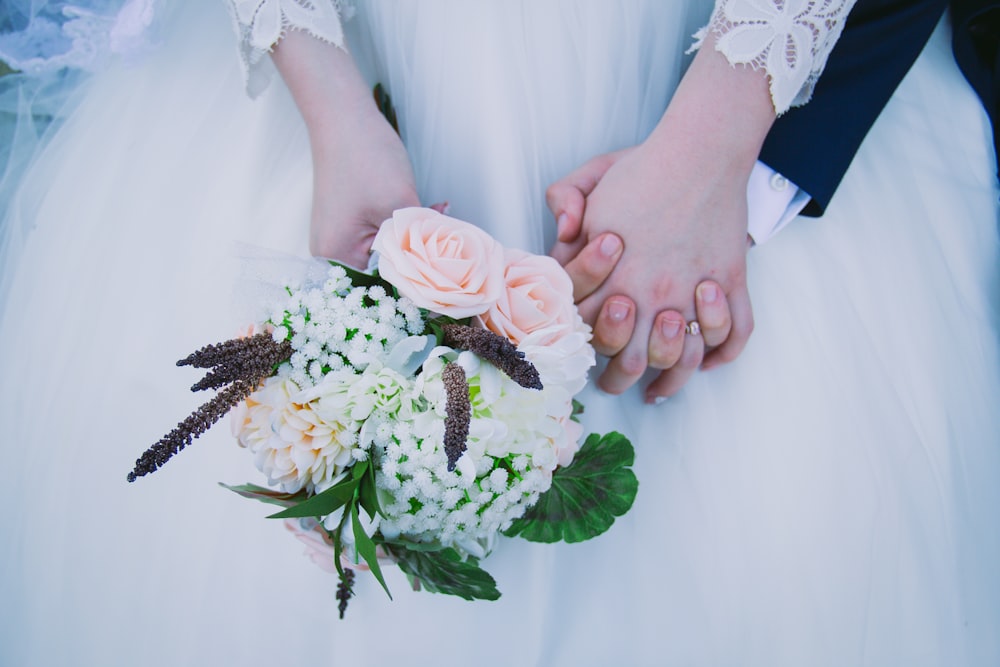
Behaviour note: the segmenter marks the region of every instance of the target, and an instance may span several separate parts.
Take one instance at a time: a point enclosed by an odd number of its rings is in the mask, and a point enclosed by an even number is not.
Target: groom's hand
[[[612,359],[598,382],[602,388],[617,393],[631,384],[631,374],[616,357],[623,351],[634,333],[636,305],[628,296],[618,295],[607,298],[593,323],[593,346],[598,353]],[[686,335],[684,318],[678,311],[670,310],[659,313],[649,340],[648,367],[663,371],[651,386],[657,396],[671,395],[682,387],[695,369],[691,364],[677,365],[683,356]],[[701,368],[706,369],[735,359],[738,350],[718,347],[726,341],[732,331],[732,316],[724,293],[716,281],[706,280],[696,288],[695,300],[697,315],[705,345],[713,349],[706,357]],[[621,241],[615,234],[607,233],[599,236],[581,249],[576,256],[566,260],[565,267],[574,284],[574,298],[579,301],[596,291],[614,269],[624,249]],[[566,235],[555,250],[564,251],[577,238]],[[562,201],[557,187],[551,194],[550,204],[558,206]]]

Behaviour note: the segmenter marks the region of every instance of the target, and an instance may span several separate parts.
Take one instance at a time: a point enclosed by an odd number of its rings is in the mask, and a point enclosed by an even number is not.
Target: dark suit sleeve
[[[926,43],[947,5],[947,0],[858,0],[815,88],[812,100],[806,105],[792,109],[777,119],[761,151],[760,160],[788,178],[812,197],[802,214],[814,216],[822,215],[866,134]]]
[[[1000,0],[954,0],[951,4],[951,15],[953,31],[953,50],[957,63],[965,76],[982,101],[992,121],[995,152],[1000,158],[1000,134],[997,130],[998,117],[1000,113],[1000,40]]]

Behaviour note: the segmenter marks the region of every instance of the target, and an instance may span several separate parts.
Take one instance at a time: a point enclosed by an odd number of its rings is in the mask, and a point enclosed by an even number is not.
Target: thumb
[[[571,243],[576,240],[581,231],[586,199],[607,171],[628,149],[598,156],[585,163],[577,169],[549,186],[546,192],[546,202],[557,222],[557,241],[563,243]]]
[[[564,263],[564,268],[569,275],[573,284],[574,296],[574,301],[579,302],[599,288],[615,268],[624,248],[620,237],[612,233],[605,233],[598,236],[585,246],[573,257]]]

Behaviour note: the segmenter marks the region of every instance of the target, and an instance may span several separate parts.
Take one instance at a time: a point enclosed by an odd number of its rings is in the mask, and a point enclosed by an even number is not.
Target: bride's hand
[[[378,110],[370,90],[347,52],[300,31],[289,31],[275,47],[271,56],[290,90],[308,128],[312,155],[314,188],[310,232],[310,250],[314,255],[336,259],[360,268],[367,265],[372,240],[380,225],[397,208],[419,205],[412,168],[400,138]]]
[[[408,156],[398,135],[373,105],[371,111],[358,118],[334,128],[324,137],[313,141],[314,185],[310,232],[310,250],[313,255],[335,259],[363,269],[367,266],[372,241],[380,226],[396,209],[420,205]]]

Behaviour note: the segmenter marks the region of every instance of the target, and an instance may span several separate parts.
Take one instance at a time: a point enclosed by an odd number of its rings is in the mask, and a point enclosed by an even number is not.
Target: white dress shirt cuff
[[[747,189],[748,215],[748,233],[757,246],[771,238],[801,212],[810,199],[809,195],[782,175],[759,161],[755,164],[749,179]]]

